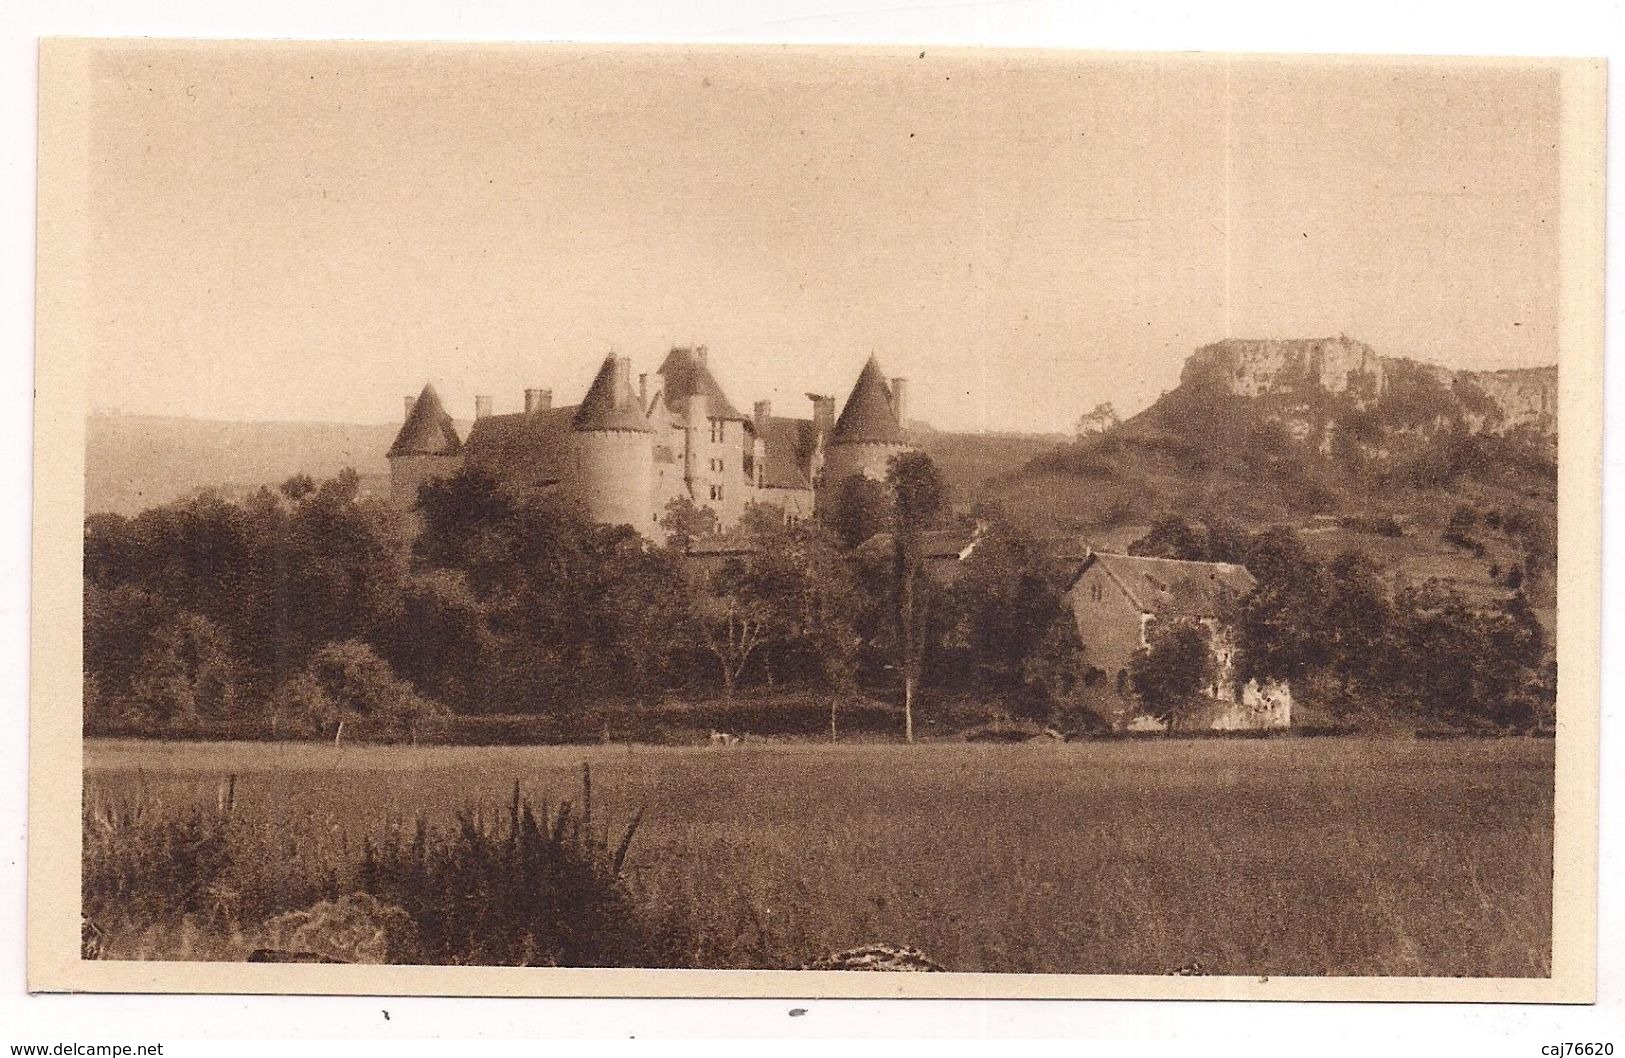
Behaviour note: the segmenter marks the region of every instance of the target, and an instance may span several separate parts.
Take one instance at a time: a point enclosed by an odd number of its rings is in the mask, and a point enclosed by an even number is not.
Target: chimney
[[[614,403],[617,408],[622,407],[625,395],[630,389],[630,357],[618,356],[615,359],[615,380]]]
[[[404,399],[404,416],[407,420],[410,418],[415,407],[417,397],[408,394]]]
[[[900,426],[906,429],[907,425],[906,415],[907,409],[907,393],[908,379],[900,377],[889,380],[892,398],[892,409]]]
[[[477,420],[485,418],[491,415],[492,403],[492,397],[488,395],[477,395],[475,398],[475,419]]]
[[[708,347],[704,345],[700,345],[695,348],[694,353],[694,359],[702,366],[706,366],[708,359]]]
[[[648,373],[640,373],[638,377],[638,393],[640,406],[647,414],[648,410]]]
[[[527,388],[524,392],[525,399],[524,404],[526,416],[550,409],[551,405],[552,394],[550,389],[534,388]]]
[[[815,435],[822,437],[827,435],[832,431],[834,423],[834,397],[811,393],[806,395],[813,404],[813,419]]]
[[[754,424],[757,437],[765,436],[768,421],[771,416],[771,402],[767,400],[759,400],[754,403]]]

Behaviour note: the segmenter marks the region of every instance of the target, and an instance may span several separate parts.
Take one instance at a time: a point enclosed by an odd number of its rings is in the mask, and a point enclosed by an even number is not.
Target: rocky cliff
[[[1528,427],[1548,437],[1557,435],[1557,367],[1487,371],[1461,371],[1402,358],[1380,356],[1367,344],[1344,336],[1320,339],[1262,340],[1230,339],[1202,347],[1187,360],[1180,385],[1250,398],[1268,398],[1281,418],[1306,432],[1312,409],[1331,399],[1356,409],[1392,407],[1413,429],[1458,419],[1471,430],[1501,433],[1519,427]]]

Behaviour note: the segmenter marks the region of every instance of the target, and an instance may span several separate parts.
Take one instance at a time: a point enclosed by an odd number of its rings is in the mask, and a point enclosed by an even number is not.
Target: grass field
[[[833,949],[879,940],[918,946],[954,971],[1163,973],[1194,959],[1216,974],[1546,976],[1550,971],[1553,742],[1527,739],[1433,741],[1318,739],[994,745],[748,745],[728,748],[586,747],[336,747],[306,744],[87,742],[86,803],[137,796],[169,806],[215,801],[222,778],[236,774],[236,812],[283,835],[290,858],[360,842],[365,835],[418,812],[442,819],[463,805],[506,803],[516,779],[531,796],[570,797],[590,761],[597,809],[623,819],[641,804],[649,809],[626,866],[634,892],[658,912],[686,922],[697,938],[693,962],[718,967],[785,967]],[[124,955],[180,958],[149,937]]]

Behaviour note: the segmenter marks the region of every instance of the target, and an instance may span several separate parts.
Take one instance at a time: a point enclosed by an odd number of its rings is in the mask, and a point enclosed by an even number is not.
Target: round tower
[[[573,491],[586,516],[596,522],[612,525],[626,524],[652,539],[659,536],[658,512],[653,509],[653,453],[654,429],[630,382],[630,359],[611,354],[605,361],[572,421]]]
[[[893,379],[889,384],[875,358],[871,356],[865,365],[831,433],[825,456],[822,477],[824,488],[834,488],[847,477],[857,474],[884,481],[891,457],[912,450],[903,432],[901,399],[906,390],[906,379]]]
[[[426,384],[418,397],[405,397],[405,414],[403,424],[387,454],[391,475],[392,500],[404,510],[416,506],[419,489],[423,484],[454,475],[463,465],[462,443],[452,422],[432,384]]]

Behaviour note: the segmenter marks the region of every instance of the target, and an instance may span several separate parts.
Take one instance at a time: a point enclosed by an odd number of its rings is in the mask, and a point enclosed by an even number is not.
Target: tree
[[[1079,636],[1077,626],[1071,612],[1064,609],[1054,616],[1038,641],[1027,653],[1023,663],[1022,678],[1023,686],[1034,706],[1043,710],[1043,717],[1064,727],[1073,726],[1088,715],[1077,707],[1079,691],[1091,681],[1091,671],[1086,667],[1087,651]],[[1098,682],[1104,674],[1095,668],[1093,679]],[[1088,724],[1096,727],[1098,719]]]
[[[1375,563],[1361,551],[1349,550],[1336,557],[1327,569],[1324,608],[1318,623],[1328,640],[1327,660],[1345,695],[1378,687],[1387,679],[1385,645],[1391,632],[1392,609]]]
[[[744,668],[766,640],[773,615],[770,607],[752,596],[744,583],[744,570],[725,570],[717,577],[712,590],[695,599],[692,620],[700,645],[713,656],[718,664],[724,699],[731,701]]]
[[[460,571],[432,569],[415,573],[403,581],[399,608],[388,632],[386,653],[397,672],[413,682],[423,693],[460,711],[478,711],[486,707],[489,697],[481,669],[492,639],[483,609]]]
[[[1075,426],[1075,432],[1078,440],[1103,434],[1120,423],[1120,419],[1111,402],[1103,402],[1096,405],[1092,411],[1080,417]]]
[[[1130,555],[1193,560],[1204,560],[1206,556],[1206,542],[1203,536],[1182,517],[1176,514],[1169,513],[1156,518],[1146,534],[1129,545],[1128,551]]]
[[[1029,666],[1055,625],[1076,629],[1070,613],[1062,604],[1060,575],[1039,540],[1030,532],[997,518],[981,535],[950,587],[944,592],[940,611],[946,640],[935,647],[953,673],[952,679],[1002,695],[1029,689]],[[939,668],[937,679],[947,679]]]
[[[345,724],[362,718],[398,728],[414,743],[423,720],[440,712],[439,704],[420,696],[409,683],[398,678],[387,662],[365,643],[352,640],[325,645],[314,654],[303,671],[289,683],[284,692],[292,712],[303,716],[318,732],[333,731],[335,744],[341,741]]]
[[[686,493],[668,502],[660,522],[662,529],[666,532],[668,546],[680,552],[686,551],[695,539],[717,534],[719,522],[716,513],[710,506],[698,506]]]
[[[1330,657],[1330,643],[1323,624],[1326,594],[1325,574],[1290,528],[1278,527],[1256,536],[1247,554],[1247,567],[1258,583],[1239,603],[1236,621],[1238,636],[1237,677],[1244,683],[1251,679],[1296,680],[1325,667]]]
[[[316,489],[316,484],[309,474],[298,473],[285,480],[279,487],[279,492],[292,502],[297,503],[302,500]]]
[[[892,499],[884,483],[860,474],[853,474],[840,481],[833,491],[833,499],[826,509],[824,519],[831,529],[847,547],[853,548],[887,529],[890,523],[892,511]]]
[[[99,704],[110,707],[126,703],[138,664],[157,630],[175,619],[177,609],[169,600],[127,583],[104,589],[87,579],[84,590],[83,629],[84,671],[88,677],[93,677],[101,694]]]
[[[1203,690],[1213,682],[1215,668],[1210,633],[1206,626],[1187,618],[1153,625],[1148,646],[1139,649],[1131,659],[1129,673],[1130,683],[1141,704],[1142,712],[1165,723],[1171,732],[1178,721],[1200,705]]]
[[[1206,521],[1206,561],[1243,564],[1250,544],[1250,535],[1243,529],[1223,516],[1211,516]]]
[[[130,688],[135,709],[163,725],[184,724],[207,718],[219,719],[230,715],[236,700],[234,667],[225,638],[213,623],[201,615],[182,611],[160,624],[151,634],[134,667]]]
[[[1545,634],[1522,593],[1492,608],[1475,608],[1456,590],[1434,579],[1400,593],[1395,601],[1395,632],[1388,647],[1393,656],[1393,697],[1423,712],[1450,719],[1523,727],[1539,718],[1550,709],[1549,684],[1543,675],[1546,662]]]
[[[926,568],[925,532],[934,526],[947,504],[947,488],[929,455],[913,450],[891,458],[886,478],[894,499],[893,531],[894,541],[894,570],[900,668],[904,683],[905,739],[913,742],[913,707],[924,655],[926,619],[929,609],[931,587]]]

